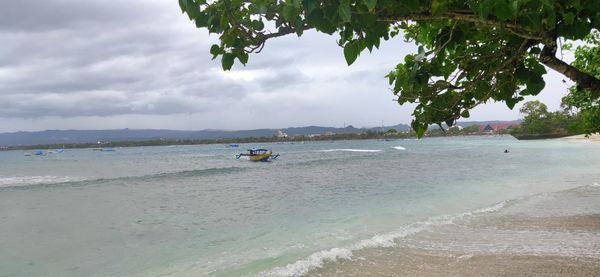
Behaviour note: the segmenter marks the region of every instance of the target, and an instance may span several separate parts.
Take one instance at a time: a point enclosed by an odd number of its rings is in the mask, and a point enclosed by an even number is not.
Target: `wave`
[[[147,180],[148,179],[154,179],[186,177],[192,177],[208,175],[214,175],[230,173],[241,171],[247,169],[242,167],[220,167],[216,168],[212,168],[192,170],[174,172],[158,173],[159,174],[146,175],[138,177],[125,177],[131,179],[135,179],[139,178]]]
[[[21,176],[17,177],[0,177],[0,188],[7,187],[24,186],[40,184],[51,184],[71,182],[82,181],[83,179],[81,178],[65,176]]]
[[[396,146],[391,148],[394,148],[392,149],[401,150],[406,150],[406,148],[401,146]]]
[[[318,152],[368,152],[372,153],[377,152],[381,152],[381,150],[371,149],[329,149],[327,150],[321,150]]]
[[[68,177],[48,176],[5,177],[0,179],[0,189],[23,189],[31,187],[66,186],[80,186],[97,184],[118,181],[135,181],[142,180],[142,181],[179,178],[185,178],[210,175],[226,174],[245,170],[245,168],[239,167],[222,167],[218,168],[212,168],[161,173],[138,176],[130,176],[111,178],[88,179]]]
[[[306,275],[309,271],[322,267],[327,262],[335,262],[339,260],[349,260],[353,257],[353,252],[363,249],[386,247],[393,247],[397,245],[396,240],[427,230],[433,227],[451,224],[456,220],[471,216],[496,212],[507,206],[512,200],[507,200],[479,209],[458,214],[437,216],[405,226],[393,232],[374,236],[368,239],[363,240],[344,248],[333,248],[316,252],[305,258],[281,267],[277,267],[267,271],[257,274],[261,276],[286,277]]]

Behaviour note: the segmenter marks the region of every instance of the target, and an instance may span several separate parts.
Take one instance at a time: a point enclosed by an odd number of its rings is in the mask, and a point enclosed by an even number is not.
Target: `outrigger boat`
[[[273,160],[279,157],[279,154],[272,155],[272,151],[265,149],[250,149],[249,148],[248,153],[241,153],[237,155],[236,154],[236,159],[240,159],[242,157],[247,157],[251,161],[260,161],[264,162],[268,161]]]

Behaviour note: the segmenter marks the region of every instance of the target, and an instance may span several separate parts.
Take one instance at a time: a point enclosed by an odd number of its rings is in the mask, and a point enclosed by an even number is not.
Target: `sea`
[[[516,236],[502,236],[502,230],[487,229],[483,237],[496,236],[501,241],[493,245],[472,243],[473,236],[458,231],[451,240],[432,239],[424,234],[446,231],[456,220],[511,210],[516,213],[529,211],[531,199],[579,189],[600,190],[600,143],[562,140],[519,141],[509,136],[489,136],[385,140],[319,141],[243,144],[238,147],[220,144],[206,145],[115,148],[111,153],[89,149],[67,149],[63,152],[39,156],[25,156],[25,151],[0,151],[0,276],[302,276],[324,267],[354,260],[357,252],[370,249],[381,251],[398,247],[410,247],[481,252],[495,250],[521,252],[530,255],[556,254],[600,258],[600,251],[585,241],[599,242],[598,234],[580,237],[572,234],[552,234],[554,241],[569,240],[572,244],[554,247],[528,246],[526,237],[517,242],[519,247],[510,247]],[[250,148],[267,148],[281,156],[272,162],[252,162],[235,157]],[[595,210],[576,211],[578,198],[562,198],[555,205],[537,212],[543,213],[549,210],[600,213],[600,203]]]

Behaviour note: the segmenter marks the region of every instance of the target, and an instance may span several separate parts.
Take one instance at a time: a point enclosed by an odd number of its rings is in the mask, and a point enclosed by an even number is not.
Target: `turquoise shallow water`
[[[494,208],[508,200],[592,184],[600,182],[600,144],[562,141],[517,141],[509,137],[473,137],[415,140],[378,141],[374,140],[242,145],[239,150],[221,145],[121,148],[114,152],[100,152],[87,149],[71,150],[42,157],[25,157],[21,151],[0,152],[0,250],[0,276],[192,276],[205,275],[228,276],[258,275],[291,276],[303,274],[334,258],[344,258],[357,249],[385,246],[408,231],[406,227],[446,216]],[[268,163],[255,163],[234,159],[241,149],[264,146],[282,155],[279,160]],[[509,148],[510,154],[501,153]]]

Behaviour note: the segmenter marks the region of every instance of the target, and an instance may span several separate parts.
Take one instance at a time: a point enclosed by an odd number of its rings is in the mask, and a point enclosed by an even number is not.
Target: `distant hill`
[[[314,126],[308,126],[306,127],[296,127],[280,129],[262,129],[231,131],[221,130],[180,131],[176,130],[144,129],[92,130],[50,130],[31,132],[0,133],[0,146],[36,145],[47,144],[74,143],[91,143],[99,141],[138,141],[162,139],[209,139],[232,138],[259,137],[268,137],[272,136],[279,130],[286,133],[290,136],[318,134],[323,134],[329,132],[340,134],[357,133],[365,132],[370,129],[364,128],[356,128],[352,126],[341,128]],[[386,127],[382,129],[387,130],[393,128],[399,131],[408,130],[410,126],[402,124]],[[382,128],[373,128],[378,131]]]
[[[188,131],[153,129],[129,129],[107,130],[50,130],[31,132],[0,133],[0,146],[36,145],[47,144],[76,143],[91,143],[99,141],[138,141],[162,139],[209,139],[232,138],[259,137],[268,137],[272,136],[279,130],[286,133],[291,136],[318,134],[322,134],[330,132],[340,134],[346,134],[359,133],[369,131],[386,131],[393,129],[400,131],[405,131],[410,130],[410,126],[405,124],[397,124],[399,125],[368,128],[356,128],[352,126],[348,126],[344,128],[327,127],[317,126],[295,127],[280,129],[261,129],[230,131],[224,130],[210,130]],[[458,125],[462,126],[466,126],[474,124],[488,124],[509,123],[509,121],[479,121],[477,122],[459,122]]]
[[[489,125],[502,124],[513,124],[517,125],[521,123],[521,120],[503,121],[496,120],[494,121],[473,121],[457,122],[457,125],[463,127],[465,127],[476,124],[479,125],[486,125],[491,124]]]

